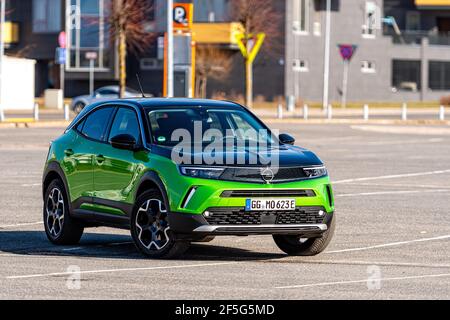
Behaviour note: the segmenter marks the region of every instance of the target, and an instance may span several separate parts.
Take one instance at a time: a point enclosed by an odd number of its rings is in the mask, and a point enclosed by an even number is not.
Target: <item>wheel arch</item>
[[[45,193],[47,188],[53,180],[58,179],[60,179],[64,185],[65,191],[66,191],[66,195],[68,199],[69,205],[71,205],[70,193],[68,187],[67,181],[64,172],[59,164],[55,161],[49,163],[45,171],[43,176],[42,187],[42,196],[45,201]]]
[[[155,171],[147,171],[143,176],[140,181],[136,190],[135,196],[134,200],[136,201],[141,194],[146,191],[150,189],[157,189],[161,194],[165,203],[166,208],[170,208],[170,203],[166,189],[165,185],[159,176]]]

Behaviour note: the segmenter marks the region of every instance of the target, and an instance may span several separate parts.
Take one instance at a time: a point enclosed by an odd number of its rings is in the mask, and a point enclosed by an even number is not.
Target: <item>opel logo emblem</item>
[[[269,168],[266,168],[261,170],[261,176],[264,181],[268,184],[269,184],[273,181],[275,176],[273,171]]]

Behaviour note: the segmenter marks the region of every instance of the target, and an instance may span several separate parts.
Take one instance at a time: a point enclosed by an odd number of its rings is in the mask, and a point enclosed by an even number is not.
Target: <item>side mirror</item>
[[[111,142],[112,147],[119,149],[125,150],[129,150],[134,151],[138,149],[137,143],[134,137],[128,134],[120,134],[110,139],[110,144]]]
[[[295,144],[295,138],[288,134],[280,134],[279,137],[279,139],[282,144],[293,145]]]

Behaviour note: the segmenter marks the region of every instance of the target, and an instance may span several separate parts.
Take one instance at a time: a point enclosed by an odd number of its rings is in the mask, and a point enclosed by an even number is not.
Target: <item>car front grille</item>
[[[281,189],[269,189],[265,190],[261,189],[259,190],[244,190],[224,191],[221,195],[222,198],[255,198],[264,197],[268,198],[273,197],[316,197],[314,190],[306,189],[289,190]]]
[[[220,177],[221,180],[234,181],[252,183],[267,183],[263,178],[261,173],[265,169],[257,168],[226,168]],[[307,178],[307,176],[301,167],[291,167],[289,168],[278,168],[278,170],[273,170],[274,175],[273,180],[269,183],[282,183],[296,181],[301,180]]]
[[[250,212],[241,207],[216,207],[206,210],[209,212],[209,216],[205,216],[205,218],[210,225],[251,225],[274,224],[283,224],[287,225],[292,224],[322,224],[325,218],[325,209],[322,207],[297,207],[295,211],[264,211],[258,212],[254,211]]]

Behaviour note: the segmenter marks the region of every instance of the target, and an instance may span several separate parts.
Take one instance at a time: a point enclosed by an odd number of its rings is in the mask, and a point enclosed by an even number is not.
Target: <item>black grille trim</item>
[[[264,168],[240,168],[226,168],[222,174],[219,179],[222,180],[239,182],[256,183],[264,184],[267,183],[263,178],[261,174]],[[302,167],[280,167],[278,171],[274,173],[274,177],[272,181],[269,182],[273,184],[291,182],[303,180],[308,178],[304,171]]]
[[[315,197],[316,193],[312,190],[308,189],[302,190],[285,190],[269,189],[267,190],[242,190],[224,191],[221,195],[222,198],[245,198],[274,197]]]
[[[271,211],[251,212],[245,211],[245,208],[239,207],[214,207],[207,210],[209,212],[209,216],[205,218],[209,224],[214,226],[219,225],[252,225],[275,224],[281,225],[308,224],[321,224],[325,221],[326,214],[320,216],[318,212],[322,211],[326,213],[325,207],[297,207],[295,211]]]

